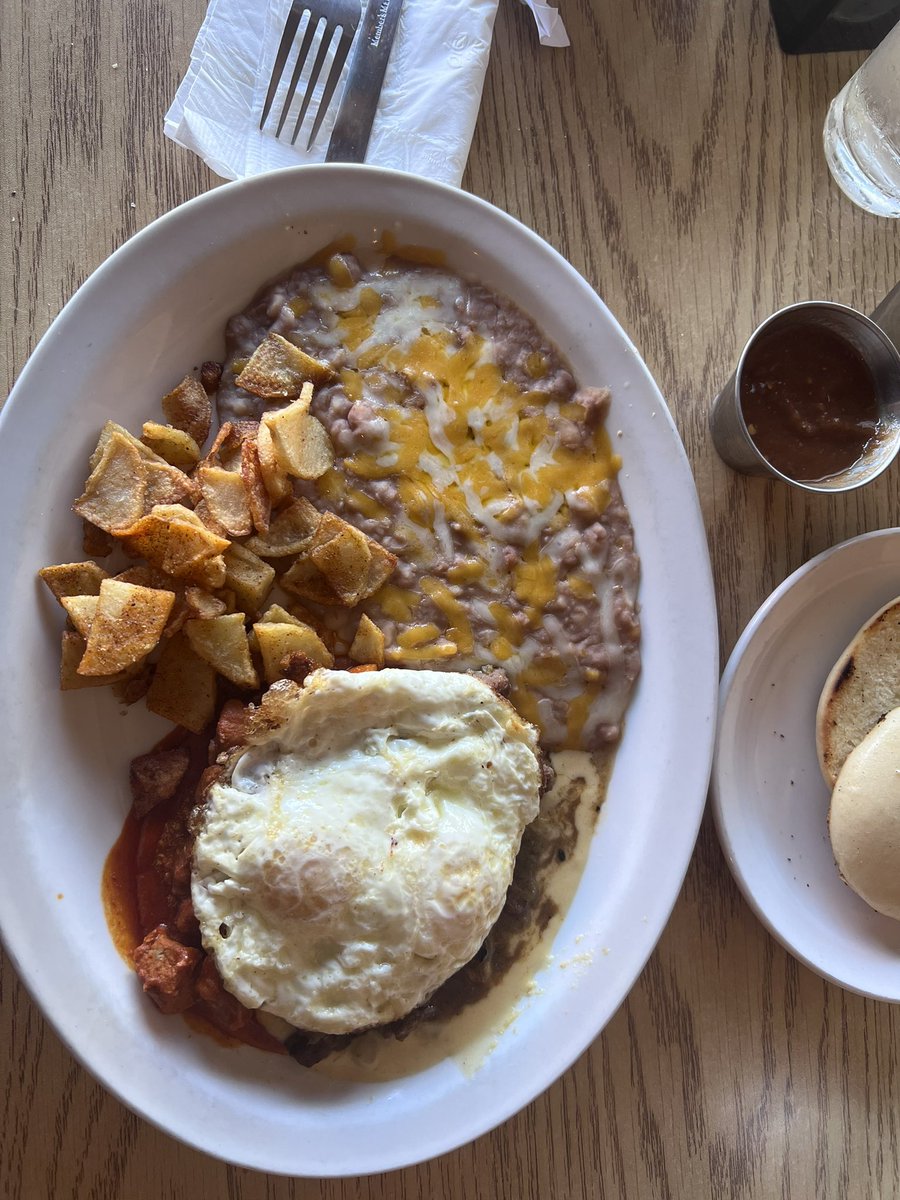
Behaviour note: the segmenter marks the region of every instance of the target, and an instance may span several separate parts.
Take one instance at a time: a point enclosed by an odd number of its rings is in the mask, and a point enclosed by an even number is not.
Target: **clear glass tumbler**
[[[824,127],[824,149],[829,168],[837,183],[850,199],[869,212],[890,217],[900,217],[900,23],[898,23],[861,66],[831,103]]]

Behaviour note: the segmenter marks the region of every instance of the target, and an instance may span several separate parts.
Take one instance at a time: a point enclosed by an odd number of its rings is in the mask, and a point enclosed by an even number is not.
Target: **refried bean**
[[[334,469],[315,482],[297,486],[315,506],[337,513],[399,557],[390,581],[361,607],[385,633],[387,665],[460,670],[502,668],[512,681],[511,699],[524,716],[539,726],[546,749],[591,749],[615,743],[639,667],[638,562],[631,523],[616,477],[620,465],[604,425],[611,397],[602,386],[580,386],[555,346],[514,303],[445,269],[385,256],[369,265],[344,252],[319,255],[270,286],[227,324],[227,357],[216,397],[221,420],[258,417],[268,405],[239,387],[240,370],[267,334],[276,332],[334,368],[338,381],[315,392],[311,410],[327,430],[337,455]],[[315,616],[333,630],[339,646],[350,642],[361,610],[321,609]]]

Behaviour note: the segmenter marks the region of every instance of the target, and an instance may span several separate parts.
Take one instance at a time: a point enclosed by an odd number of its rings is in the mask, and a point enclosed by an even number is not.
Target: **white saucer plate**
[[[820,693],[831,667],[862,624],[900,591],[900,529],[888,529],[857,537],[820,554],[793,573],[762,605],[737,643],[721,680],[718,735],[712,783],[714,809],[721,842],[738,884],[761,921],[790,952],[823,977],[860,994],[900,1002],[900,923],[871,910],[841,879],[833,859],[827,827],[830,794],[818,767],[814,721]]]

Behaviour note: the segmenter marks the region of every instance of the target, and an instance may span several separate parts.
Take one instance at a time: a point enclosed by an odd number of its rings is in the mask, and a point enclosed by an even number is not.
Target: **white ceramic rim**
[[[243,1051],[218,1052],[176,1036],[143,1007],[130,1011],[133,976],[122,993],[109,976],[117,1004],[104,1003],[61,957],[70,952],[49,901],[26,874],[42,865],[37,853],[0,877],[0,912],[6,945],[26,986],[72,1052],[121,1101],[175,1137],[230,1162],[281,1174],[327,1176],[371,1173],[416,1163],[457,1147],[498,1125],[547,1088],[596,1037],[628,992],[665,926],[686,872],[704,807],[712,754],[718,665],[715,605],[703,524],[687,459],[664,401],[633,345],[587,283],[552,248],[513,218],[461,191],[397,172],[338,165],[288,169],[217,188],[158,219],[110,256],[68,303],[31,357],[0,417],[0,445],[29,454],[28,425],[42,416],[48,382],[78,372],[79,355],[90,353],[91,308],[108,303],[117,286],[140,278],[151,297],[172,269],[173,243],[206,238],[231,222],[236,231],[278,210],[294,221],[307,193],[365,196],[352,203],[404,202],[403,226],[441,219],[441,238],[468,239],[491,273],[500,269],[490,256],[493,243],[519,251],[523,262],[540,267],[528,284],[533,316],[544,286],[569,298],[572,337],[548,312],[542,324],[574,362],[593,354],[592,337],[604,342],[617,371],[628,374],[617,407],[625,437],[623,488],[635,519],[638,548],[653,549],[644,562],[645,663],[586,875],[604,862],[604,844],[633,822],[631,847],[604,880],[604,904],[577,933],[597,956],[567,983],[570,999],[550,980],[555,1027],[539,1016],[551,1001],[532,1001],[485,1065],[471,1080],[438,1072],[430,1109],[406,1105],[402,1133],[395,1122],[389,1138],[374,1128],[356,1140],[349,1117],[331,1140],[316,1128],[272,1131],[252,1110],[230,1110],[232,1090],[262,1106],[272,1089],[259,1087],[259,1054],[250,1065]],[[5,798],[9,845],[30,850],[34,829],[24,836],[27,769],[16,768]],[[126,1007],[160,1062],[145,1055],[136,1064],[123,1062],[118,1025]],[[18,564],[19,591],[33,593],[33,564],[16,552],[15,522],[9,522],[0,542]],[[187,1063],[182,1092],[171,1086],[163,1060],[177,1040]],[[198,1116],[209,1080],[220,1083],[224,1063],[236,1085]],[[9,683],[0,701],[9,728],[28,736]],[[556,942],[571,948],[582,894],[595,886],[583,883]],[[16,459],[0,475],[0,502],[15,507]],[[602,959],[598,940],[614,915],[620,942]],[[17,638],[0,631],[0,651],[12,662]],[[42,921],[44,953],[35,952],[33,932]],[[324,208],[305,223],[335,221]],[[691,695],[686,701],[680,693],[690,669]],[[522,1054],[540,1044],[522,1072]],[[59,709],[59,699],[47,698],[47,709]],[[69,363],[61,348],[79,351]],[[421,1075],[406,1088],[414,1097]],[[236,294],[232,312],[246,300]],[[28,612],[25,596],[16,611]]]
[[[809,951],[808,929],[801,929],[791,906],[779,908],[761,901],[760,892],[764,890],[764,870],[754,858],[743,833],[744,796],[724,782],[726,768],[722,743],[727,720],[743,706],[740,671],[757,638],[764,637],[785,600],[800,585],[810,585],[815,576],[833,569],[838,560],[852,558],[863,560],[881,549],[893,549],[900,568],[900,527],[870,531],[827,548],[792,572],[766,599],[748,623],[735,646],[721,677],[717,727],[718,733],[711,779],[711,798],[717,830],[727,862],[746,901],[763,925],[790,954],[823,978],[853,993],[888,1002],[900,1002],[900,973],[892,991],[864,985],[845,969],[836,969],[822,960],[826,956]],[[832,662],[863,622],[891,598],[886,586],[855,619],[851,619],[832,658],[819,664],[823,684]],[[838,868],[831,863],[843,902],[859,910],[869,922],[882,923],[900,943],[900,926],[873,912],[839,880]],[[815,731],[809,730],[814,753]],[[895,592],[900,593],[900,574]],[[863,563],[854,562],[856,572]]]

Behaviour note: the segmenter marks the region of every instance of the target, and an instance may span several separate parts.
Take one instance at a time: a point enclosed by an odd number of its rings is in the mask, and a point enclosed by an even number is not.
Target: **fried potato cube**
[[[240,687],[256,689],[259,685],[259,679],[251,658],[243,613],[235,613],[206,619],[194,619],[186,622],[184,632],[193,650],[219,673]]]
[[[240,463],[242,442],[245,432],[241,427],[243,423],[226,421],[219,429],[213,442],[202,463],[203,466],[216,466],[229,470],[240,470]],[[257,423],[253,423],[254,431]]]
[[[131,705],[135,703],[146,695],[153,677],[155,667],[152,663],[146,662],[142,666],[127,673],[127,677],[123,680],[115,682],[112,686],[113,695],[120,704]]]
[[[286,590],[296,595],[303,600],[328,606],[341,604],[338,596],[315,564],[309,559],[300,555],[291,568],[280,579],[281,586]]]
[[[168,637],[183,628],[186,621],[196,619],[207,619],[222,615],[227,611],[224,600],[197,586],[191,585],[176,593],[176,601],[163,635]]]
[[[85,639],[78,633],[67,630],[62,633],[60,671],[60,689],[64,691],[117,684],[129,678],[129,671],[122,671],[106,676],[86,676],[78,674],[78,667],[84,655],[86,644]]]
[[[183,472],[171,464],[115,421],[107,421],[100,432],[96,448],[90,459],[91,470],[95,470],[112,440],[123,440],[135,450],[142,461],[146,492],[144,499],[144,511],[148,513],[154,504],[179,504],[182,499],[193,498],[196,491],[192,480]]]
[[[109,533],[117,533],[131,525],[144,513],[147,489],[147,481],[140,455],[133,442],[117,431],[112,431],[106,439],[102,450],[85,484],[84,494],[73,505],[74,511],[85,520]]]
[[[266,534],[270,524],[272,501],[263,478],[257,446],[257,436],[245,437],[241,445],[241,474],[247,494],[253,528],[260,534]]]
[[[309,552],[309,557],[336,593],[341,604],[351,607],[357,603],[365,591],[371,559],[369,540],[364,534],[353,526],[330,513],[325,513],[322,517]]]
[[[371,558],[367,580],[361,598],[364,599],[378,591],[389,578],[396,567],[398,561],[397,556],[386,549],[373,539],[369,539],[369,547]]]
[[[246,613],[255,613],[259,612],[270,590],[275,577],[274,568],[245,547],[240,545],[233,545],[224,553],[225,567],[225,578],[222,584],[233,591]]]
[[[61,602],[77,632],[86,639],[99,602],[99,595],[84,595],[80,596],[63,597]]]
[[[301,399],[277,412],[264,414],[260,424],[269,430],[277,459],[286,473],[297,478],[313,480],[323,476],[334,464],[334,449],[329,435],[322,424],[307,411],[307,407]]]
[[[256,349],[235,381],[240,388],[266,400],[291,399],[299,395],[306,381],[321,385],[334,380],[336,374],[329,365],[310,356],[279,334],[270,333]]]
[[[192,479],[179,469],[161,460],[143,462],[143,469],[146,481],[146,491],[144,505],[145,514],[151,511],[158,504],[177,504],[187,501],[194,503],[199,495],[199,489]]]
[[[206,619],[225,614],[226,608],[225,600],[195,586],[188,586],[185,590],[185,603],[194,616],[201,619]]]
[[[76,563],[62,564],[42,568],[38,573],[40,577],[60,603],[65,596],[99,595],[101,583],[104,579],[109,578],[108,572],[93,561]]]
[[[215,519],[206,502],[202,496],[193,509],[195,514],[206,528],[216,535],[229,540],[227,532],[221,524]]]
[[[145,701],[149,710],[195,733],[200,733],[212,722],[215,712],[217,688],[215,671],[211,665],[194,652],[184,633],[177,633],[165,644]]]
[[[184,430],[152,421],[143,423],[141,441],[172,466],[187,471],[195,467],[200,458],[200,449],[194,438]]]
[[[161,404],[163,412],[169,424],[187,433],[200,448],[209,436],[212,414],[212,405],[207,392],[199,381],[188,375],[173,390],[163,397]]]
[[[136,564],[113,576],[117,581],[138,584],[145,587],[169,590],[174,590],[174,581],[160,570],[147,564]]]
[[[236,593],[232,589],[223,587],[216,590],[217,597],[221,600],[225,607],[224,611],[227,613],[238,611],[238,605]]]
[[[291,613],[278,604],[272,604],[266,610],[260,618],[260,623],[273,623],[294,624],[300,626],[310,624]]]
[[[258,622],[253,627],[261,653],[266,681],[271,683],[284,676],[281,663],[286,657],[294,653],[303,654],[318,666],[333,667],[333,656],[316,632],[308,626],[283,623]]]
[[[83,521],[82,549],[85,554],[92,558],[107,557],[112,551],[115,545],[115,540],[112,535],[87,521]]]
[[[154,808],[174,797],[189,767],[190,755],[186,747],[181,746],[170,749],[155,750],[131,760],[129,772],[129,780],[132,797],[132,812],[140,820]]]
[[[261,423],[257,432],[256,445],[261,477],[273,504],[279,504],[292,494],[292,484],[275,451],[274,441],[268,428]]]
[[[83,675],[109,675],[143,660],[158,643],[175,600],[174,592],[146,588],[108,578],[102,582],[98,600],[88,633],[85,653],[77,672]]]
[[[214,591],[222,589],[226,583],[227,570],[224,555],[220,554],[198,563],[195,569],[189,572],[187,576],[191,581],[207,591]]]
[[[203,500],[213,520],[232,537],[245,537],[253,531],[253,523],[248,495],[241,473],[214,466],[203,466],[198,469],[197,476]]]
[[[144,558],[153,566],[176,578],[188,579],[205,586],[214,587],[220,585],[208,583],[203,571],[204,564],[224,552],[230,545],[228,539],[220,537],[205,527],[195,513],[182,505],[158,505],[148,514],[132,525],[122,536],[123,544],[128,552]]]
[[[270,523],[267,533],[252,536],[244,545],[262,558],[279,558],[302,553],[312,542],[323,516],[306,498],[300,497],[276,514]]]
[[[354,662],[362,664],[373,664],[380,667],[384,662],[385,637],[382,630],[364,613],[360,619],[355,636],[349,650],[349,656]]]

